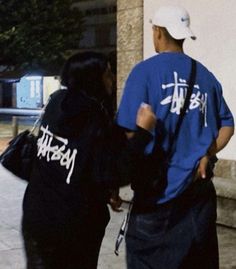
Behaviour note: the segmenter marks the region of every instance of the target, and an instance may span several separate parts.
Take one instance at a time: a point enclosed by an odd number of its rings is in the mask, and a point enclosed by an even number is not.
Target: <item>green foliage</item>
[[[74,0],[0,0],[0,65],[19,70],[28,71],[36,71],[40,70],[52,73],[58,73],[67,55],[72,51],[78,49],[82,35],[83,27],[83,19],[80,11],[75,6],[73,9],[73,4],[79,1]]]

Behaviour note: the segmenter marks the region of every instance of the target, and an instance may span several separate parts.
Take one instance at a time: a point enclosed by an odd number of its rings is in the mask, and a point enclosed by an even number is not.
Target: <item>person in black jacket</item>
[[[112,108],[112,76],[107,58],[103,54],[92,52],[86,52],[73,55],[65,64],[61,77],[61,83],[64,87],[52,94],[46,108],[41,124],[37,142],[37,155],[34,162],[34,167],[24,196],[23,205],[22,230],[28,269],[92,269],[96,268],[101,243],[110,217],[107,203],[111,200],[113,208],[117,209],[116,199],[111,199],[111,190],[130,183],[135,173],[135,162],[143,156],[145,147],[152,137],[149,132],[154,128],[156,119],[149,106],[141,106],[137,115],[138,131],[131,139],[127,139],[123,130],[113,124],[113,118],[114,112]]]

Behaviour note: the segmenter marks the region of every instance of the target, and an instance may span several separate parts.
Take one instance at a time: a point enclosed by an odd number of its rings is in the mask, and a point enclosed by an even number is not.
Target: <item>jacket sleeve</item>
[[[115,126],[109,139],[103,145],[101,152],[96,158],[95,172],[94,176],[97,183],[101,184],[105,187],[110,188],[116,188],[130,184],[136,177],[138,172],[138,168],[142,163],[144,156],[145,147],[152,140],[153,136],[147,131],[141,128],[137,127],[137,130],[134,135],[131,139],[127,139],[125,133],[125,129]]]

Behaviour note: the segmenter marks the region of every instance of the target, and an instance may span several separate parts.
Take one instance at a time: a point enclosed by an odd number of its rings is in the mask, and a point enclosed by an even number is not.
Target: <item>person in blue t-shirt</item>
[[[165,269],[190,268],[218,268],[218,250],[216,230],[216,196],[211,177],[207,172],[210,158],[226,146],[234,132],[234,121],[231,113],[223,97],[221,85],[210,71],[198,61],[192,95],[177,137],[174,144],[174,152],[168,160],[167,177],[167,184],[161,195],[155,197],[153,206],[148,206],[147,201],[153,204],[153,199],[144,198],[136,205],[137,192],[134,186],[134,204],[130,219],[126,237],[127,259],[127,265],[129,269],[161,268]],[[129,132],[135,132],[136,128],[135,120],[138,108],[142,102],[150,104],[158,119],[153,141],[146,148],[147,155],[152,152],[156,143],[167,153],[173,145],[170,145],[171,137],[174,133],[189,85],[188,83],[191,71],[191,58],[183,53],[183,41],[189,37],[196,39],[189,27],[190,21],[189,15],[185,9],[175,6],[164,6],[157,11],[152,21],[154,45],[157,55],[141,62],[134,67],[127,80],[117,116],[117,123]],[[151,167],[161,165],[151,163]]]

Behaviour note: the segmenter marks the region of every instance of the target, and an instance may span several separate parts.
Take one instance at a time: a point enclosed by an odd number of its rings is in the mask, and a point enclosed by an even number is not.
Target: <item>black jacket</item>
[[[127,140],[125,136],[124,131],[114,124],[103,104],[83,93],[70,93],[66,90],[58,90],[51,97],[44,114],[41,125],[38,140],[38,149],[33,171],[25,194],[23,208],[24,212],[23,217],[23,225],[38,232],[43,227],[50,232],[56,229],[62,228],[86,217],[91,210],[91,214],[98,213],[103,220],[99,225],[106,225],[108,218],[105,208],[109,195],[109,189],[129,184],[135,172],[136,165],[135,161],[142,155],[145,147],[152,137],[147,131],[140,129],[135,136],[131,140]],[[101,217],[104,213],[104,218]]]

